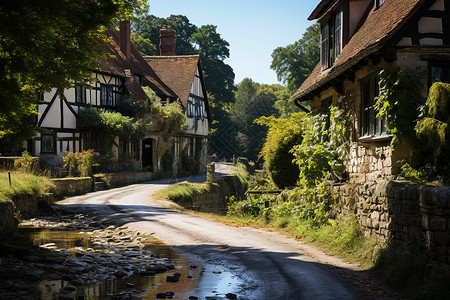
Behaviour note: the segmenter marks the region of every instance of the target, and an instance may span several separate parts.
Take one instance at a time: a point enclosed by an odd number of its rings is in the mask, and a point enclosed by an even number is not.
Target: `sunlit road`
[[[237,294],[240,299],[362,299],[367,298],[340,276],[338,270],[344,270],[347,266],[341,262],[339,266],[332,269],[310,254],[304,251],[306,245],[277,233],[246,227],[233,227],[196,216],[191,214],[181,213],[169,208],[170,203],[151,199],[154,192],[175,182],[174,180],[159,180],[140,184],[68,198],[57,203],[66,209],[83,212],[91,212],[107,217],[111,223],[119,223],[145,234],[151,234],[158,239],[202,263],[206,271],[204,276],[209,276],[202,287],[197,291],[199,296],[211,295],[212,289],[223,298],[228,291]],[[202,176],[189,178],[190,181],[201,181]],[[219,166],[218,170],[227,173],[227,167]]]

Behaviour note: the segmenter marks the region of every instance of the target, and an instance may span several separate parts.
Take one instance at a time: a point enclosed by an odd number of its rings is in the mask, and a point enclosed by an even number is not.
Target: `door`
[[[152,172],[153,172],[153,139],[149,138],[148,139],[144,139],[142,142],[142,165],[143,169],[146,169]]]

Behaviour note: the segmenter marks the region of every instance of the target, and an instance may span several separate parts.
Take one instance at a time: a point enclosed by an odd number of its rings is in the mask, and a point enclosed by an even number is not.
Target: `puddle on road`
[[[232,269],[225,267],[221,264],[206,263],[202,265],[198,260],[194,261],[186,256],[181,254],[165,244],[156,241],[146,245],[145,248],[162,258],[168,258],[176,268],[168,272],[151,276],[141,276],[136,274],[123,279],[106,280],[85,285],[77,288],[74,299],[98,300],[109,299],[121,299],[122,294],[127,300],[131,291],[140,299],[154,299],[158,293],[172,292],[176,293],[172,299],[187,299],[191,296],[195,296],[199,299],[205,299],[205,297],[218,297],[215,299],[225,299],[226,293],[238,293],[242,288],[243,283],[238,274],[234,274]],[[28,235],[35,245],[41,245],[53,243],[59,249],[67,249],[77,247],[90,248],[93,244],[88,233],[82,233],[75,231],[56,231],[47,229],[31,228],[20,228],[21,232]],[[40,283],[38,289],[42,299],[51,300],[56,299],[59,292],[67,285],[69,281],[59,280],[45,280]],[[166,283],[166,277],[176,272],[181,274],[180,281],[173,283]]]

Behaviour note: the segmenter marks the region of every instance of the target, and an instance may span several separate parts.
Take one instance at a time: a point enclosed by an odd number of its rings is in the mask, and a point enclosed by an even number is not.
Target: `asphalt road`
[[[152,194],[156,191],[180,180],[201,181],[205,177],[197,176],[176,180],[160,180],[68,198],[57,203],[66,209],[83,212],[92,212],[109,218],[112,223],[119,223],[144,234],[150,234],[200,263],[206,269],[196,293],[201,297],[215,295],[224,297],[226,293],[238,294],[239,299],[367,299],[342,273],[354,272],[354,266],[345,263],[333,257],[325,255],[305,244],[277,233],[248,227],[234,227],[169,208],[171,203],[152,199]],[[219,165],[216,170],[223,174],[230,172],[227,167]]]

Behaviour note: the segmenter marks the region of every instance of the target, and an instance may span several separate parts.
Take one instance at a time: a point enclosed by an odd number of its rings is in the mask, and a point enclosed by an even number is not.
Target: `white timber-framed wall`
[[[37,134],[32,140],[28,142],[28,148],[32,155],[44,157],[56,162],[65,155],[65,151],[69,151],[77,152],[91,148],[88,142],[83,139],[82,130],[77,129],[77,118],[79,111],[87,107],[91,106],[98,109],[103,109],[113,111],[117,111],[125,91],[125,78],[105,73],[93,73],[92,78],[92,83],[83,85],[76,83],[70,88],[63,91],[65,99],[58,96],[56,89],[38,96],[38,107],[37,126],[45,130]],[[117,156],[117,151],[113,152]]]

